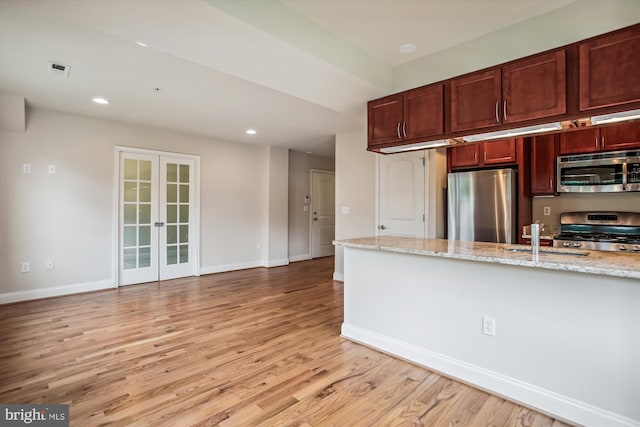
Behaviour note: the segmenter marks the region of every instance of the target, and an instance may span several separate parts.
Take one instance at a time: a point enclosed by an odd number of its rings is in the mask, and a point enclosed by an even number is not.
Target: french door
[[[194,159],[136,152],[121,151],[119,167],[119,246],[118,250],[119,284],[125,285],[197,275],[196,263],[198,229],[196,221],[195,184],[196,163]]]

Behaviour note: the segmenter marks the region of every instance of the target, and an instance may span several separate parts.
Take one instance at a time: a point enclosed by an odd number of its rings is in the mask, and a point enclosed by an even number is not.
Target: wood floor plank
[[[333,258],[326,258],[269,269],[261,268],[124,287],[110,290],[0,306],[0,403],[53,403],[70,404],[71,426],[299,426],[304,427],[417,425],[568,427],[562,422],[462,384],[422,368],[340,338],[343,304],[343,284],[332,281]]]

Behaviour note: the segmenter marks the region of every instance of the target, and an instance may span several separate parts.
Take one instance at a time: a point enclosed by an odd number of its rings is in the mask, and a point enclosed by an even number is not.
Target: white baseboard
[[[53,287],[4,293],[0,294],[0,304],[4,304],[22,301],[32,300],[53,297],[86,292],[100,290],[115,288],[116,287],[113,279],[68,285]]]
[[[333,276],[333,280],[337,281],[344,282],[344,274],[342,273],[334,272]]]
[[[384,352],[415,363],[448,376],[505,398],[568,422],[588,426],[611,427],[640,427],[640,421],[612,412],[511,377],[423,348],[344,322],[342,326],[342,336],[353,341],[378,349]]]
[[[283,258],[283,259],[272,260],[268,260],[262,264],[264,266],[269,268],[273,267],[284,266],[289,264],[289,259],[287,258]]]
[[[259,267],[263,267],[264,263],[261,261],[251,261],[247,262],[221,265],[206,267],[200,267],[200,273],[201,275],[218,273],[239,270],[254,268]]]
[[[311,254],[305,254],[301,255],[291,256],[289,259],[290,262],[296,262],[300,261],[311,260],[312,259]]]

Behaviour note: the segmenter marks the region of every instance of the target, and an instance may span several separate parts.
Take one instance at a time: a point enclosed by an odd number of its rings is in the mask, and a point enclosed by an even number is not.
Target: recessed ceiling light
[[[416,49],[416,45],[408,43],[400,46],[400,52],[407,54],[410,53],[414,52]]]
[[[248,129],[244,132],[247,134],[251,135],[255,135],[257,133],[256,130],[252,129]]]
[[[103,97],[96,97],[92,100],[96,103],[105,105],[110,103],[111,102],[107,99]]]
[[[143,42],[136,42],[136,44],[142,47],[148,47],[148,44],[147,44]]]

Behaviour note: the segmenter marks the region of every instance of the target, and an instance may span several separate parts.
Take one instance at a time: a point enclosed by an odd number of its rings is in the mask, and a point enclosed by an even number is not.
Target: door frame
[[[112,242],[113,252],[112,266],[114,281],[114,287],[120,287],[120,258],[119,253],[120,235],[119,231],[120,193],[120,158],[122,153],[130,153],[163,156],[184,159],[193,160],[195,165],[194,176],[194,197],[193,248],[193,276],[200,276],[200,156],[187,154],[164,151],[121,146],[115,145],[114,150],[113,200]]]
[[[314,173],[324,173],[334,175],[334,194],[335,192],[335,171],[316,169],[310,169],[309,180],[310,187],[309,188],[310,202],[309,206],[310,208],[308,213],[309,231],[309,259],[313,259],[313,195],[313,177]],[[334,223],[334,240],[335,238],[335,221]],[[334,210],[334,219],[335,217],[335,208]]]

